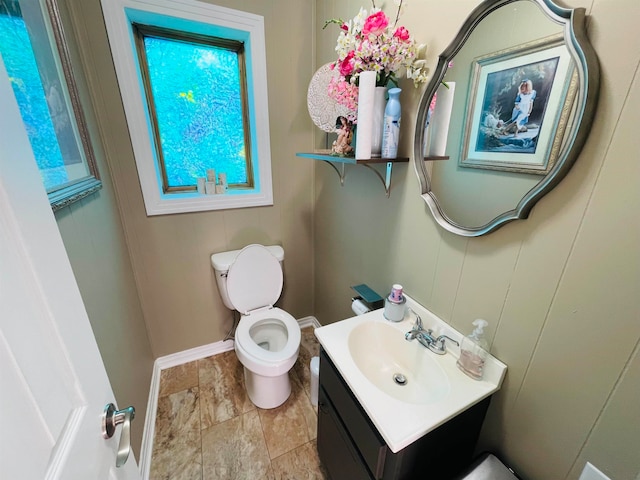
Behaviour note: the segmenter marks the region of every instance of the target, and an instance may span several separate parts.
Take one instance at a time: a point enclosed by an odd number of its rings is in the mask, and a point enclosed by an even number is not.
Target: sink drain
[[[402,386],[407,384],[407,379],[403,374],[399,373],[394,373],[393,375],[393,379],[395,383]]]

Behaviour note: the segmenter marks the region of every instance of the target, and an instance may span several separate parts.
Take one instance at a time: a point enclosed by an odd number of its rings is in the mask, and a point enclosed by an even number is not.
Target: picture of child
[[[511,118],[503,127],[502,132],[507,133],[513,132],[515,137],[520,132],[526,132],[527,130],[526,124],[528,123],[535,99],[537,94],[530,79],[523,79],[519,86]]]

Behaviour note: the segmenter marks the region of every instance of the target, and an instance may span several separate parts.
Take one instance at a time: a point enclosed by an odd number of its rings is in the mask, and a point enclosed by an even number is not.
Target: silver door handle
[[[122,410],[116,410],[114,403],[108,403],[105,407],[102,419],[102,434],[105,439],[111,438],[114,434],[117,425],[123,424],[116,460],[116,467],[120,467],[126,463],[131,450],[130,433],[130,426],[131,422],[135,417],[135,410],[132,405]]]

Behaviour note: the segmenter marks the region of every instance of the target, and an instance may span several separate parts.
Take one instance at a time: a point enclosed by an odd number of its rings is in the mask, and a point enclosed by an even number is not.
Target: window
[[[137,45],[138,57],[145,81],[144,85],[162,178],[162,192],[196,191],[198,177],[204,177],[208,169],[227,174],[227,182],[231,188],[253,187],[249,130],[247,119],[247,102],[243,43],[214,37],[200,37],[134,24],[133,29]]]
[[[142,188],[147,214],[152,215],[265,205],[272,205],[269,137],[263,17],[191,0],[174,1],[160,0],[101,0]],[[197,192],[197,180],[212,170],[226,174],[228,189],[225,194],[207,195]]]

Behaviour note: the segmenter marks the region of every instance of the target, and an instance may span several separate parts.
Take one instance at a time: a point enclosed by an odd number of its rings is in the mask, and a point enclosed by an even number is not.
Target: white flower
[[[411,37],[407,29],[396,24],[402,10],[407,4],[402,0],[393,0],[398,7],[395,21],[390,20],[382,10],[374,7],[369,12],[362,7],[354,18],[346,22],[338,19],[329,20],[326,25],[334,23],[341,25],[335,50],[338,56],[333,68],[337,69],[343,82],[352,85],[357,85],[359,76],[362,71],[373,71],[377,73],[377,86],[386,86],[389,81],[396,83],[398,78],[405,76],[413,81],[416,88],[427,80],[425,61],[419,58],[425,47],[424,43],[419,45]],[[344,90],[340,90],[343,94],[341,99],[335,98],[341,105],[347,95],[354,94],[350,89],[345,97]]]

